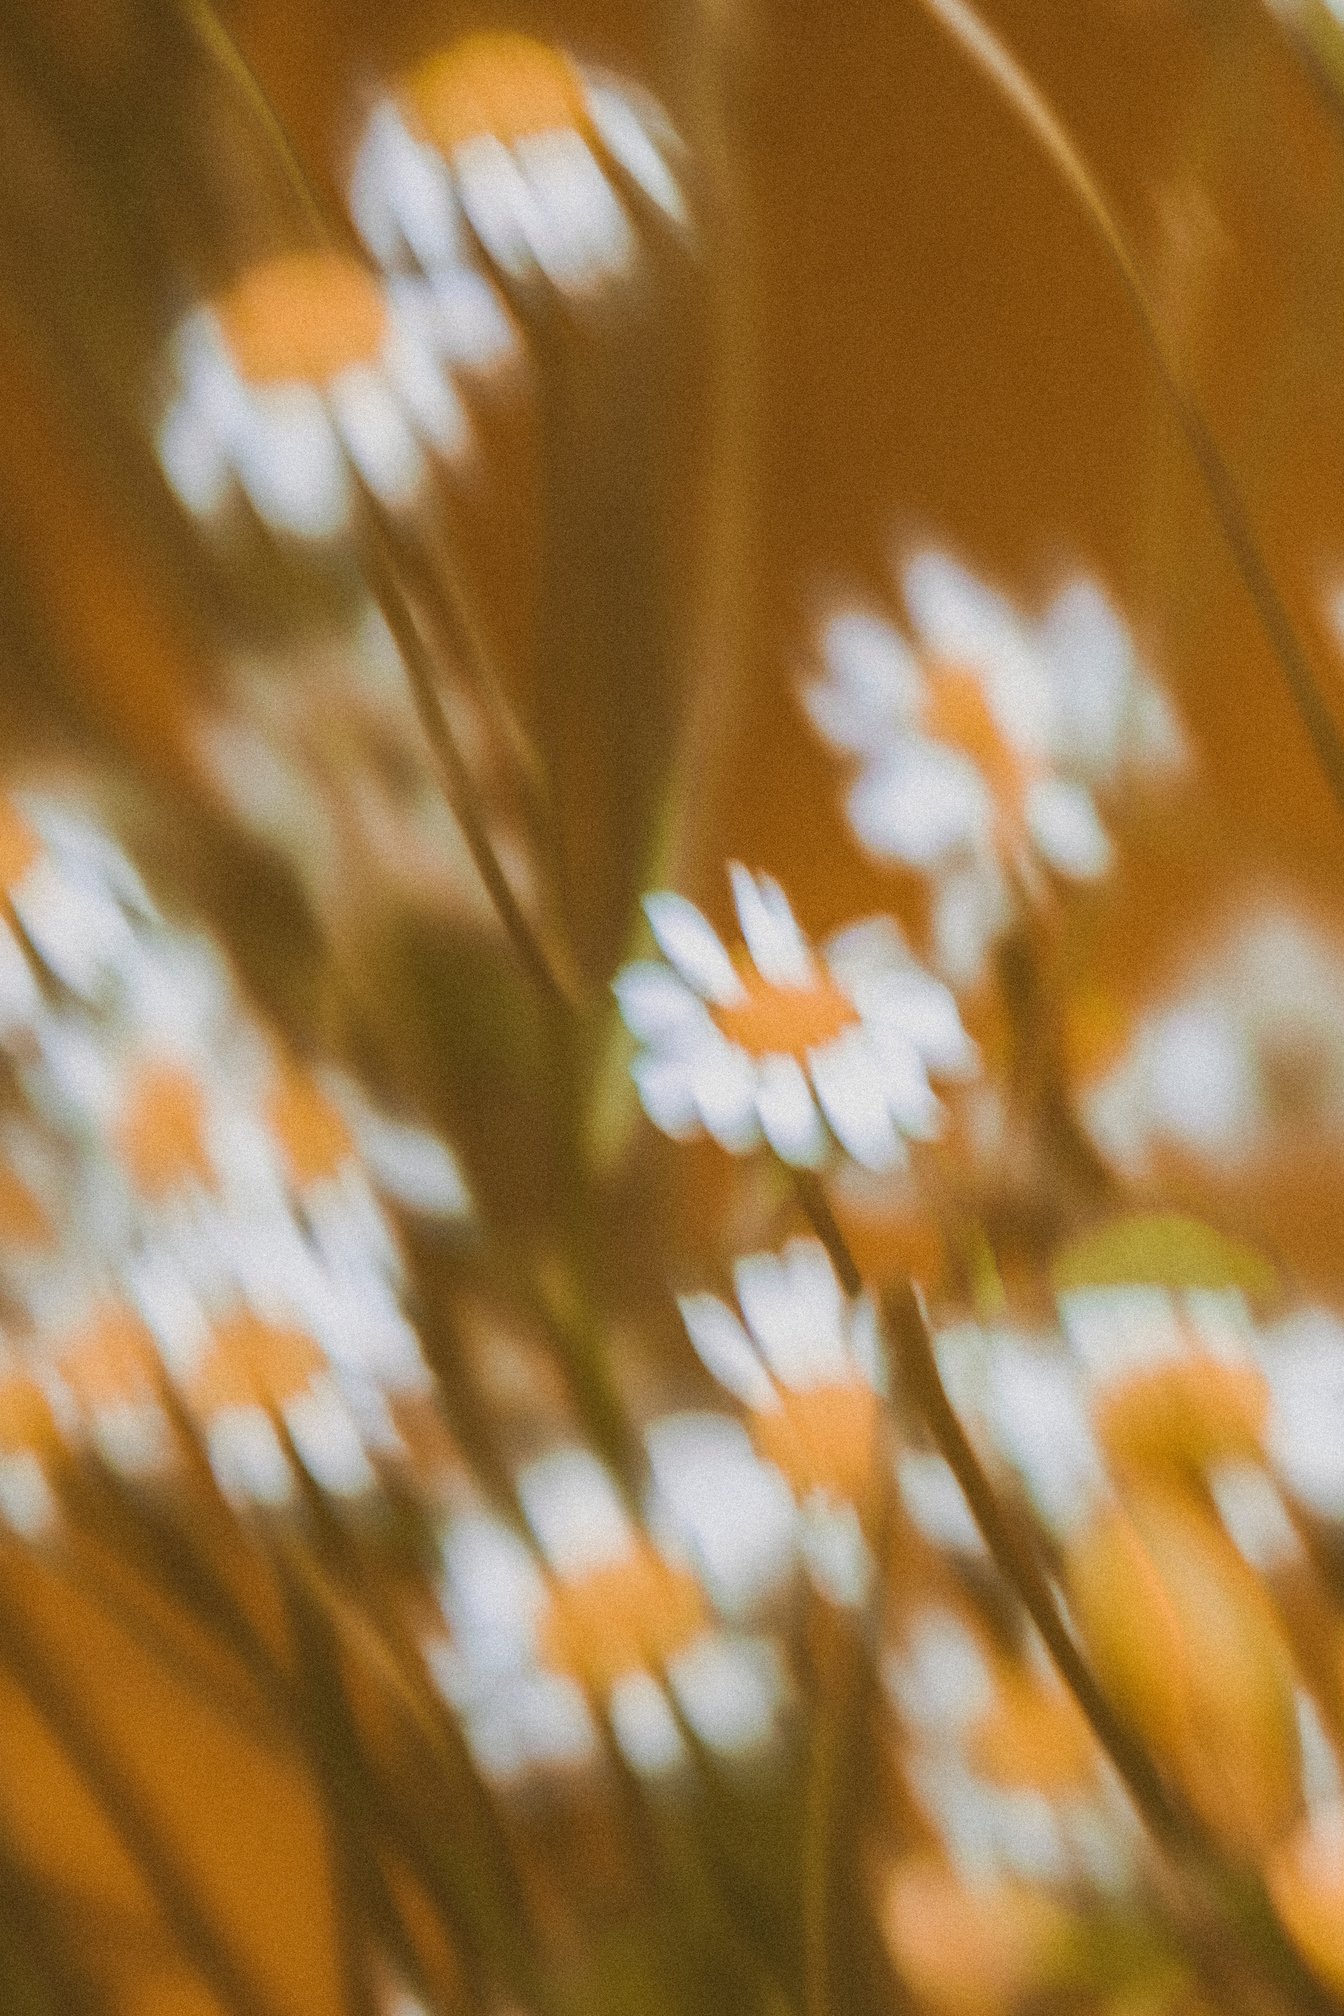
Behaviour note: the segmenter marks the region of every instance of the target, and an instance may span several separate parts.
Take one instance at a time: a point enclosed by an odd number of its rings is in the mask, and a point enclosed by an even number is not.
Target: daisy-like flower
[[[215,514],[239,490],[271,530],[306,540],[325,540],[349,529],[360,484],[390,511],[412,508],[424,489],[432,458],[458,462],[469,452],[471,425],[453,375],[481,345],[468,317],[463,343],[463,301],[436,300],[415,280],[384,281],[347,254],[328,249],[275,254],[248,269],[230,288],[189,314],[171,342],[179,387],[158,431],[159,456],[168,481],[188,509],[202,518]]]
[[[871,611],[848,610],[832,615],[821,636],[826,675],[803,695],[813,723],[829,744],[858,763],[846,803],[854,833],[870,854],[929,876],[934,889],[933,926],[939,966],[962,984],[978,976],[988,947],[1012,920],[1016,886],[1036,894],[1046,870],[1072,882],[1093,881],[1105,872],[1112,853],[1096,799],[1128,777],[1171,766],[1182,754],[1179,733],[1161,690],[1137,662],[1128,633],[1099,589],[1083,579],[1064,589],[1039,622],[1024,618],[1008,601],[943,554],[925,551],[908,562],[902,580],[912,639]]]
[[[351,213],[373,257],[389,270],[411,263],[435,280],[473,263],[480,254],[508,282],[527,284],[540,276],[561,294],[583,298],[632,270],[638,247],[629,205],[637,202],[681,226],[687,217],[673,167],[677,144],[659,110],[640,93],[581,67],[562,50],[516,33],[474,33],[411,72],[395,96],[375,107],[358,150],[351,179]]]
[[[861,1602],[871,1580],[872,1560],[867,1537],[878,1519],[885,1461],[882,1427],[882,1363],[875,1310],[868,1298],[846,1299],[823,1247],[815,1239],[795,1239],[778,1255],[762,1253],[739,1259],[734,1269],[737,1309],[709,1292],[682,1296],[678,1302],[690,1340],[705,1366],[748,1410],[747,1429],[758,1454],[785,1478],[801,1511],[797,1543],[815,1584],[838,1603]]]
[[[872,1170],[890,1170],[906,1158],[906,1139],[927,1140],[938,1134],[941,1109],[929,1077],[965,1078],[977,1060],[949,990],[913,961],[895,925],[880,919],[842,931],[817,952],[808,944],[778,883],[733,864],[731,876],[743,944],[730,952],[698,909],[680,895],[662,891],[647,898],[644,907],[667,964],[640,961],[623,969],[614,986],[626,1024],[647,1049],[631,1065],[638,1094],[653,1123],[677,1139],[705,1131],[732,1153],[747,1152],[765,1139],[782,1159],[797,1166],[819,1167],[834,1139],[857,1162]]]
[[[283,656],[241,657],[230,663],[225,690],[211,712],[198,718],[196,741],[205,767],[232,814],[294,867],[320,916],[333,928],[394,903],[477,929],[498,931],[498,918],[445,796],[410,693],[400,653],[380,614],[372,609],[354,627],[303,640]],[[466,759],[493,849],[524,909],[536,910],[536,878],[517,814],[511,809],[504,766],[477,708],[462,687],[445,685],[442,698]]]
[[[1318,927],[1287,907],[1274,906],[1236,919],[1212,954],[1201,960],[1179,993],[1141,1016],[1124,1056],[1084,1093],[1083,1115],[1098,1146],[1128,1175],[1143,1176],[1164,1149],[1212,1168],[1241,1169],[1292,1146],[1307,1133],[1344,1140],[1344,951]]]
[[[631,1767],[650,1776],[666,1773],[687,1760],[682,1719],[704,1744],[726,1755],[748,1752],[768,1740],[784,1698],[783,1673],[768,1641],[719,1628],[702,1584],[683,1562],[660,1550],[630,1519],[606,1470],[589,1451],[572,1446],[554,1451],[519,1472],[518,1490],[535,1545],[486,1512],[469,1512],[450,1524],[444,1540],[443,1608],[451,1636],[428,1653],[444,1692],[458,1710],[481,1768],[506,1781],[536,1767],[587,1764],[597,1754],[596,1715],[603,1717]]]

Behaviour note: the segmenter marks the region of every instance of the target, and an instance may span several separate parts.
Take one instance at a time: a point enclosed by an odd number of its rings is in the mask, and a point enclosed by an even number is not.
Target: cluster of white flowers
[[[131,1470],[158,1465],[169,1451],[162,1382],[167,1376],[198,1420],[221,1484],[239,1496],[278,1501],[293,1488],[280,1423],[316,1480],[336,1492],[358,1492],[374,1482],[368,1453],[398,1446],[390,1402],[425,1391],[429,1378],[402,1304],[403,1268],[396,1234],[379,1195],[412,1211],[457,1219],[470,1209],[458,1164],[434,1135],[379,1114],[341,1073],[314,1074],[291,1060],[246,1003],[212,939],[164,917],[119,848],[88,813],[56,795],[26,793],[0,804],[0,878],[11,924],[0,933],[3,1004],[0,1041],[14,1087],[0,1126],[0,1275],[17,1367],[38,1383],[62,1420],[89,1433],[110,1460]]]
[[[939,968],[959,986],[976,980],[989,948],[1013,920],[1018,892],[1035,895],[1048,874],[1083,883],[1103,875],[1112,854],[1097,802],[1124,781],[1181,761],[1183,740],[1160,687],[1139,663],[1127,631],[1100,589],[1083,578],[1063,589],[1040,620],[1032,620],[949,557],[929,550],[908,560],[901,577],[909,634],[872,610],[840,609],[825,623],[820,643],[826,676],[808,685],[803,698],[822,738],[858,765],[846,802],[855,836],[872,855],[926,875],[933,885],[933,939]]]

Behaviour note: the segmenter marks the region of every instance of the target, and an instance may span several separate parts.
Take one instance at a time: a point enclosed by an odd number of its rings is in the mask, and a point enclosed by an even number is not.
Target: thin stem
[[[433,660],[386,550],[386,536],[378,526],[374,532],[374,554],[369,565],[371,587],[405,664],[416,708],[433,753],[447,802],[459,824],[474,863],[515,952],[546,1006],[567,1022],[576,1008],[570,986],[562,979],[513,892],[475,802],[470,773],[444,707]]]
[[[1219,527],[1242,577],[1338,808],[1344,812],[1344,744],[1274,579],[1232,472],[1163,332],[1158,311],[1125,232],[1066,129],[1017,60],[966,0],[917,0],[981,72],[1058,171],[1106,248],[1131,300],[1166,391],[1205,484]]]

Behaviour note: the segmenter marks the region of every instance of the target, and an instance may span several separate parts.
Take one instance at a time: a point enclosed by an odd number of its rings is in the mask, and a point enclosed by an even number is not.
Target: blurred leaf
[[[1067,1243],[1056,1255],[1051,1272],[1056,1293],[1099,1287],[1137,1285],[1199,1290],[1239,1289],[1254,1301],[1270,1301],[1279,1290],[1279,1277],[1273,1265],[1255,1250],[1190,1217],[1170,1212],[1124,1215]]]

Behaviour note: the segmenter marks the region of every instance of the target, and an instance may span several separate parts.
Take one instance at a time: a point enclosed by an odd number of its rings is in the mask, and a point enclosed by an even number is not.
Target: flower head
[[[679,1305],[691,1342],[706,1368],[747,1408],[749,1434],[760,1456],[783,1475],[803,1511],[800,1545],[817,1584],[841,1601],[857,1600],[867,1586],[870,1564],[864,1531],[876,1518],[881,1465],[882,1368],[875,1313],[868,1298],[846,1299],[823,1247],[813,1239],[796,1239],[778,1256],[766,1252],[742,1258],[733,1270],[738,1309],[709,1293],[682,1296]]]
[[[782,1673],[772,1647],[763,1640],[720,1629],[700,1581],[685,1563],[656,1546],[625,1509],[610,1475],[589,1451],[571,1445],[526,1465],[516,1480],[531,1540],[481,1510],[454,1519],[444,1539],[443,1611],[452,1637],[430,1651],[442,1687],[461,1714],[482,1769],[506,1779],[538,1766],[587,1763],[596,1750],[595,1712],[607,1722],[615,1742],[634,1769],[655,1776],[685,1763],[684,1720],[709,1747],[727,1754],[753,1748],[768,1737],[782,1700]]]
[[[411,262],[436,280],[472,264],[479,253],[509,282],[526,284],[540,276],[561,294],[584,297],[631,271],[638,247],[629,209],[634,204],[649,206],[680,225],[686,215],[670,159],[676,143],[658,109],[630,88],[581,68],[563,50],[514,32],[472,34],[411,72],[397,96],[376,106],[359,147],[352,174],[351,209],[372,256],[388,269]]]
[[[906,1139],[931,1139],[939,1130],[940,1109],[929,1076],[965,1077],[976,1059],[949,992],[910,957],[895,926],[881,921],[850,928],[817,952],[808,944],[778,883],[734,864],[731,875],[743,943],[731,952],[689,900],[665,891],[645,899],[649,922],[668,963],[640,962],[626,967],[614,985],[631,1033],[647,1046],[632,1067],[639,1095],[653,1123],[677,1139],[703,1130],[735,1154],[750,1151],[764,1138],[783,1160],[815,1168],[826,1158],[832,1137],[856,1161],[871,1169],[890,1169],[904,1161]]]
[[[935,884],[934,929],[940,964],[960,981],[975,978],[989,945],[1012,916],[1014,883],[1033,891],[1045,870],[1075,883],[1094,880],[1107,869],[1111,850],[1095,798],[1130,774],[1173,761],[1181,751],[1178,732],[1159,688],[1137,664],[1129,637],[1100,590],[1085,580],[1064,589],[1041,620],[1033,623],[947,556],[928,551],[909,561],[902,582],[913,638],[874,614],[849,609],[832,616],[822,636],[827,675],[804,693],[811,719],[830,745],[859,762],[846,804],[857,838],[872,854],[930,876]]]
[[[414,505],[425,485],[431,457],[460,460],[469,448],[470,424],[451,372],[457,363],[452,320],[421,284],[406,278],[390,284],[345,253],[323,249],[276,254],[249,268],[232,286],[186,317],[172,341],[179,386],[159,431],[159,453],[166,477],[183,502],[197,515],[211,516],[238,490],[273,531],[304,539],[327,539],[349,529],[361,484],[386,508],[400,512]]]

